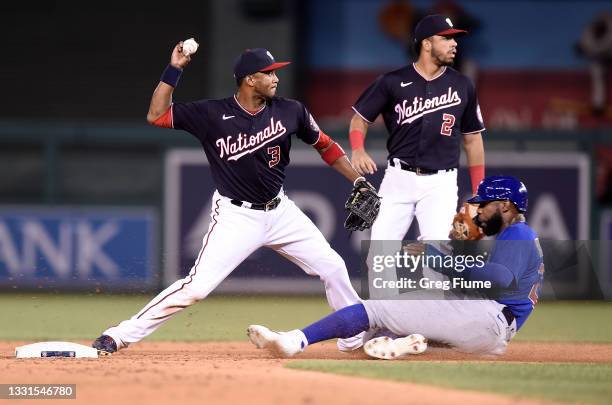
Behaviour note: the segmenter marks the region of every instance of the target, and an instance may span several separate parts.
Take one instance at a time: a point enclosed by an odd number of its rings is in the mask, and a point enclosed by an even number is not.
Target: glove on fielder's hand
[[[480,240],[484,235],[481,229],[473,221],[473,216],[471,212],[471,205],[465,202],[453,219],[452,227],[453,227],[449,236],[452,240]]]
[[[361,231],[370,228],[378,216],[380,204],[380,197],[377,195],[376,190],[370,183],[364,180],[360,180],[355,185],[345,205],[345,209],[350,212],[344,224],[345,228],[350,231]]]

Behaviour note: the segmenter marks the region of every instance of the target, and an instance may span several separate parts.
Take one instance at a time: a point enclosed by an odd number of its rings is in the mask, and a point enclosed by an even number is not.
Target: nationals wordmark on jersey
[[[462,100],[456,91],[454,91],[452,87],[449,87],[447,93],[442,95],[424,99],[421,97],[415,96],[412,103],[408,105],[408,100],[404,99],[402,103],[397,103],[394,109],[398,115],[397,123],[400,124],[411,123],[424,115],[446,108],[460,104]]]
[[[249,135],[245,133],[239,133],[235,140],[232,141],[233,136],[228,135],[225,139],[221,138],[216,141],[216,144],[219,148],[219,157],[222,158],[226,155],[228,156],[227,160],[237,160],[247,154],[254,152],[268,143],[280,137],[286,133],[286,128],[279,119],[276,122],[272,116],[269,126],[253,135]]]

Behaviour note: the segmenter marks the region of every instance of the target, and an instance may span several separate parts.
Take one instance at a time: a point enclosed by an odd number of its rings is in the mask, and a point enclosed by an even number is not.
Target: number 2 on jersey
[[[279,145],[275,145],[277,146],[269,147],[267,148],[267,152],[270,156],[271,158],[268,163],[270,168],[274,166],[280,162],[280,154],[281,150]]]
[[[452,134],[452,128],[456,120],[454,115],[450,114],[444,113],[442,119],[443,117],[443,122],[442,124],[440,134],[446,136],[451,136]]]

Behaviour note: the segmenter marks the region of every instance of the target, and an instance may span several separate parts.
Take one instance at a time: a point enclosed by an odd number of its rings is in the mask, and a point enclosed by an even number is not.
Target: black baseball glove
[[[368,182],[364,180],[359,180],[355,185],[345,205],[345,209],[350,212],[344,224],[345,228],[350,231],[361,231],[370,228],[376,219],[378,215],[380,207],[380,198],[377,194],[376,189]]]

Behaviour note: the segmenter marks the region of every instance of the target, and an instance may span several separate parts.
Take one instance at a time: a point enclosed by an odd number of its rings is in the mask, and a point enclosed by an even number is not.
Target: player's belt
[[[510,326],[515,319],[515,317],[514,315],[508,306],[506,306],[502,309],[502,313],[507,321],[508,325]]]
[[[281,201],[281,197],[277,197],[265,203],[260,203],[258,204],[246,202],[239,200],[233,199],[229,201],[234,205],[241,207],[249,208],[254,210],[258,210],[269,211],[275,209],[279,205]]]
[[[422,168],[409,165],[403,162],[399,161],[399,162],[395,162],[391,159],[390,164],[391,166],[398,167],[404,170],[416,173],[418,175],[431,175],[439,173],[440,171],[444,171],[449,172],[456,169],[445,169],[439,170]],[[399,163],[399,167],[398,164]]]

